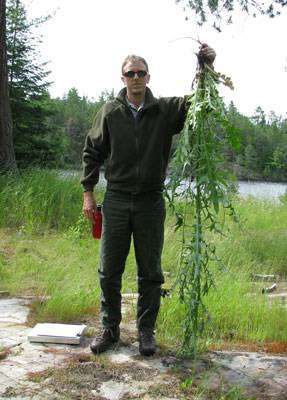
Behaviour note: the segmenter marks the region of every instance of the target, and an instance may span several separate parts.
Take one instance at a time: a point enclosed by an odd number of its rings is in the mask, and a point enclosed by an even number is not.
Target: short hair
[[[146,67],[147,71],[149,71],[148,65],[145,59],[142,57],[135,55],[131,54],[133,55],[128,55],[124,60],[122,64],[122,73],[124,72],[124,68],[127,63],[131,61],[132,62],[142,62]]]

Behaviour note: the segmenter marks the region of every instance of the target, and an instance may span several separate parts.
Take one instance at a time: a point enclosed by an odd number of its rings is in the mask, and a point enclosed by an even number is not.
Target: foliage
[[[283,7],[287,5],[287,0],[273,0],[269,1],[265,0],[260,2],[249,0],[179,0],[175,0],[176,3],[183,4],[184,8],[184,11],[191,10],[195,13],[197,22],[200,26],[208,21],[212,21],[213,27],[219,31],[221,31],[221,24],[222,20],[232,24],[234,14],[238,9],[255,17],[259,15],[265,15],[271,18],[280,15]]]
[[[206,64],[200,65],[195,80],[195,88],[189,99],[189,104],[185,125],[173,159],[173,170],[167,188],[167,197],[170,205],[176,216],[176,229],[182,228],[182,246],[179,264],[178,283],[180,292],[179,296],[184,308],[184,335],[182,345],[184,351],[190,351],[195,355],[198,336],[203,331],[208,314],[203,298],[214,284],[213,276],[209,268],[209,262],[213,260],[220,262],[217,258],[214,245],[208,241],[206,235],[208,231],[222,233],[222,226],[218,215],[221,207],[231,215],[234,215],[229,193],[229,175],[223,168],[222,148],[224,143],[228,143],[235,148],[239,145],[237,134],[229,123],[227,118],[223,101],[218,95],[217,84],[221,81],[232,88],[230,78],[215,72]],[[186,181],[186,185],[182,188],[182,181]],[[180,196],[180,202],[175,201]],[[215,133],[221,132],[220,136]]]

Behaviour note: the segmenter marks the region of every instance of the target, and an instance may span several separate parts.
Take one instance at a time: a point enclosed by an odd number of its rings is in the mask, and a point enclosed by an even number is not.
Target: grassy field
[[[84,220],[81,213],[82,201],[82,192],[77,178],[60,177],[58,173],[51,171],[30,171],[17,178],[0,177],[0,290],[7,290],[13,295],[36,295],[39,299],[33,306],[31,323],[38,321],[53,321],[57,322],[88,321],[98,318],[99,304],[99,286],[97,274],[99,249],[99,242],[91,238],[89,222]],[[204,343],[210,346],[219,345],[223,342],[246,343],[261,343],[287,341],[287,309],[275,302],[271,308],[265,295],[261,294],[262,285],[266,283],[256,284],[249,278],[251,273],[267,273],[278,274],[282,280],[286,279],[287,252],[287,200],[277,204],[259,202],[251,199],[246,201],[236,200],[236,208],[240,217],[240,224],[226,220],[226,236],[209,238],[217,245],[218,253],[226,266],[224,270],[219,271],[215,265],[210,265],[214,272],[216,286],[205,300],[210,313],[210,322],[204,337]],[[171,346],[177,346],[180,342],[183,318],[183,311],[175,289],[169,298],[163,299],[160,315],[158,321],[158,338]],[[167,289],[173,285],[178,267],[177,262],[180,245],[180,233],[173,230],[173,218],[168,212],[166,224],[163,264]],[[123,283],[123,292],[136,292],[136,271],[133,249],[128,258]],[[100,192],[96,195],[100,202],[104,193]]]

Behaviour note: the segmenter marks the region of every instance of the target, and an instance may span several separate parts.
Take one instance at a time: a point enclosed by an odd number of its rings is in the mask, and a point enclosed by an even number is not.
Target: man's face
[[[140,61],[129,61],[125,66],[123,70],[123,73],[122,80],[127,88],[128,93],[132,93],[131,94],[136,96],[140,95],[144,95],[146,87],[149,82],[150,78],[150,76],[147,71],[145,64]],[[141,77],[136,74],[132,77],[126,76],[124,75],[130,72],[131,71],[133,72],[144,71],[148,73],[146,75]],[[143,73],[139,72],[140,76]]]

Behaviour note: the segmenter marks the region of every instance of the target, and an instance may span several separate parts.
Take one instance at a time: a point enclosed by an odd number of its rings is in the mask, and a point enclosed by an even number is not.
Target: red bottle
[[[99,239],[101,238],[102,226],[102,211],[101,213],[102,206],[99,204],[98,203],[97,208],[93,215],[93,219],[92,234],[95,239]]]

